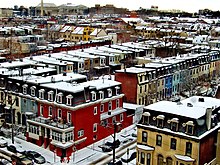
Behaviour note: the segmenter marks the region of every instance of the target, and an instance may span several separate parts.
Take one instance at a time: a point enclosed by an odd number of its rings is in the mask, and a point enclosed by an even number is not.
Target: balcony
[[[32,123],[33,124],[38,125],[49,128],[54,129],[58,129],[64,131],[66,131],[73,130],[74,126],[73,127],[72,123],[69,123],[65,122],[61,119],[57,120],[59,119],[51,118],[45,118],[40,116],[29,120],[27,120],[28,123]]]

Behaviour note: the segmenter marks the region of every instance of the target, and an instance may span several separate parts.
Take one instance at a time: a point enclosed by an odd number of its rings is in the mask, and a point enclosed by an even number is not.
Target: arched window
[[[167,157],[166,160],[166,165],[172,165],[172,158],[171,157]]]
[[[163,156],[162,155],[158,155],[157,161],[157,165],[163,165]]]

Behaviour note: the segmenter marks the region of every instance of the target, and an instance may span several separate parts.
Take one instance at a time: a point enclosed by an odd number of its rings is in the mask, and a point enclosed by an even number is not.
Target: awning
[[[193,162],[194,160],[194,159],[188,156],[180,155],[174,155],[177,159],[187,162]]]

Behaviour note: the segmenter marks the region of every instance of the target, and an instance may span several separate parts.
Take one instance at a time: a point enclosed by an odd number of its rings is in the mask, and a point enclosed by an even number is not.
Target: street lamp
[[[115,139],[116,137],[116,133],[120,132],[122,127],[122,124],[118,122],[115,122],[114,125],[114,129],[113,142],[113,165],[115,164],[115,153],[116,143],[116,139]]]

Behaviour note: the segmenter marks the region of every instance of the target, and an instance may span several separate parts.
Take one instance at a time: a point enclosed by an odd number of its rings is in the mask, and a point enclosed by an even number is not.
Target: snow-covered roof
[[[70,29],[71,29],[71,26],[65,26],[59,31],[61,32],[65,32]]]
[[[134,104],[130,103],[125,103],[125,101],[123,104],[123,108],[127,109],[131,109],[135,110],[141,108],[142,108],[145,106],[143,105]]]
[[[138,74],[141,73],[144,73],[148,71],[153,71],[154,69],[141,68],[131,67],[129,68],[118,70],[115,71],[121,73],[123,72],[130,73]]]
[[[173,114],[185,117],[194,118],[192,119],[197,119],[205,115],[206,113],[206,109],[209,108],[215,107],[215,108],[220,106],[220,101],[219,99],[208,97],[194,96],[192,97],[191,97],[181,101],[182,104],[177,104],[176,102],[166,101],[160,101],[156,103],[143,107],[146,109],[164,113]],[[204,102],[198,100],[200,99],[204,99]],[[192,106],[188,106],[189,102]]]
[[[83,34],[84,28],[85,27],[76,27],[72,33],[73,34]]]
[[[115,110],[110,113],[112,114],[108,114],[108,112],[102,113],[100,116],[100,120],[104,120],[108,118],[110,118],[117,115],[127,111],[127,110],[122,108],[119,108],[115,109]]]
[[[90,87],[90,88],[99,90],[101,89],[108,88],[122,84],[121,83],[116,81],[110,80],[104,79],[106,80],[101,80],[97,79],[99,80],[94,80],[81,83],[77,84],[78,83],[59,82],[51,83],[42,85],[42,86],[50,88],[57,89],[65,91],[69,91],[75,93],[83,91],[85,87]]]

